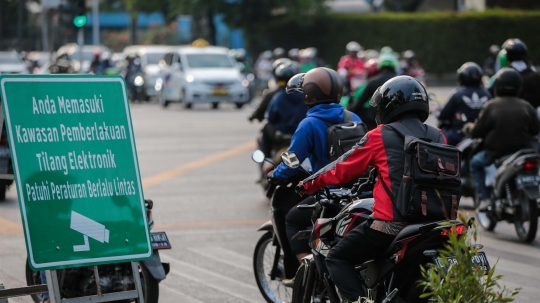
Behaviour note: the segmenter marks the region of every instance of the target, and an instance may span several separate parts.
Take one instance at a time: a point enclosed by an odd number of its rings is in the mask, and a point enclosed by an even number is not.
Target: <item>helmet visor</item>
[[[372,97],[370,101],[369,102],[372,107],[378,107],[381,102],[383,98],[382,94],[380,91],[381,87],[379,87],[375,92]]]
[[[294,92],[303,92],[302,86],[303,84],[303,79],[305,75],[305,73],[299,73],[301,74],[297,74],[290,79],[287,84],[286,89],[286,94],[290,94]]]

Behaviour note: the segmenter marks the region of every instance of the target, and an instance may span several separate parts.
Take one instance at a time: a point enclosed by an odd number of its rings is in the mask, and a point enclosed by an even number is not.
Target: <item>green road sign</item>
[[[1,98],[9,140],[28,255],[33,270],[39,270],[145,259],[151,257],[152,252],[131,118],[124,80],[119,76],[37,76],[12,75],[0,77]]]

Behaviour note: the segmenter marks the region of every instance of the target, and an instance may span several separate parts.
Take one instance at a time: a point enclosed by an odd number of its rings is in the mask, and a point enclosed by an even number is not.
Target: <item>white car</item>
[[[157,80],[159,77],[161,69],[159,63],[164,57],[165,53],[172,47],[165,45],[135,45],[124,48],[123,53],[125,59],[130,55],[137,55],[141,60],[141,65],[144,75],[144,84],[146,95],[150,97],[154,97],[158,95],[156,89],[155,90]]]
[[[0,52],[0,74],[17,74],[28,73],[27,65],[24,62],[16,51],[9,52]]]
[[[235,103],[237,108],[240,108],[249,101],[249,82],[241,72],[234,58],[230,56],[227,48],[211,46],[203,47],[181,46],[170,49],[165,56],[164,61],[160,63],[162,68],[160,104],[166,106],[171,102],[183,102],[186,108],[190,108],[195,103],[211,103],[213,108],[217,108],[220,102],[230,102]]]

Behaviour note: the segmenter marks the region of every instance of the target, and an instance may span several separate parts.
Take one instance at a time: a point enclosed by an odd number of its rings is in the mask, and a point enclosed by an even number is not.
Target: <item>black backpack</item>
[[[406,220],[411,222],[432,221],[456,219],[461,196],[460,187],[460,169],[461,151],[453,146],[446,144],[427,142],[431,139],[420,139],[416,137],[401,123],[396,122],[388,125],[404,138],[404,148],[406,155],[403,176],[397,196],[393,199],[397,210]],[[428,126],[428,137],[436,138],[439,134],[438,130]],[[385,186],[384,186],[390,197],[394,197]]]
[[[326,134],[330,161],[334,161],[347,152],[352,149],[352,147],[362,139],[367,132],[367,128],[364,123],[357,122],[353,122],[352,114],[349,110],[344,110],[344,122],[333,124],[325,121],[328,127]]]

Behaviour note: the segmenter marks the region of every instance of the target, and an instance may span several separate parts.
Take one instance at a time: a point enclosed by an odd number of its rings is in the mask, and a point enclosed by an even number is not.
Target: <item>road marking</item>
[[[172,296],[176,299],[173,301],[181,302],[200,303],[204,303],[204,302],[197,299],[179,291],[167,285],[164,285],[162,282],[160,285],[160,289],[163,290],[170,291],[168,292],[172,292],[176,295]],[[165,294],[161,294],[160,297],[161,297]],[[168,281],[170,280],[166,280],[164,281]]]
[[[160,253],[160,255],[164,260],[176,265],[171,267],[171,274],[202,284],[220,291],[229,295],[248,302],[264,302],[258,288],[253,285],[245,283],[227,276],[216,273],[188,262],[182,261],[174,258],[167,254]]]
[[[144,178],[142,182],[145,189],[149,188],[177,177],[182,175],[195,169],[206,166],[225,159],[232,157],[250,150],[252,150],[256,147],[256,143],[253,141],[251,141],[231,149],[188,163],[172,169],[147,178]]]
[[[0,234],[7,235],[18,235],[23,233],[22,225],[11,221],[2,217],[0,217]]]
[[[205,227],[218,227],[231,226],[254,225],[260,225],[264,223],[269,220],[240,220],[238,221],[225,221],[203,222],[177,223],[163,224],[157,224],[154,226],[158,229],[172,229],[182,228]]]
[[[237,253],[223,248],[217,247],[207,247],[198,249],[192,248],[187,248],[187,250],[199,255],[218,262],[224,264],[240,269],[250,272],[253,272],[252,259],[248,257],[243,256]]]

